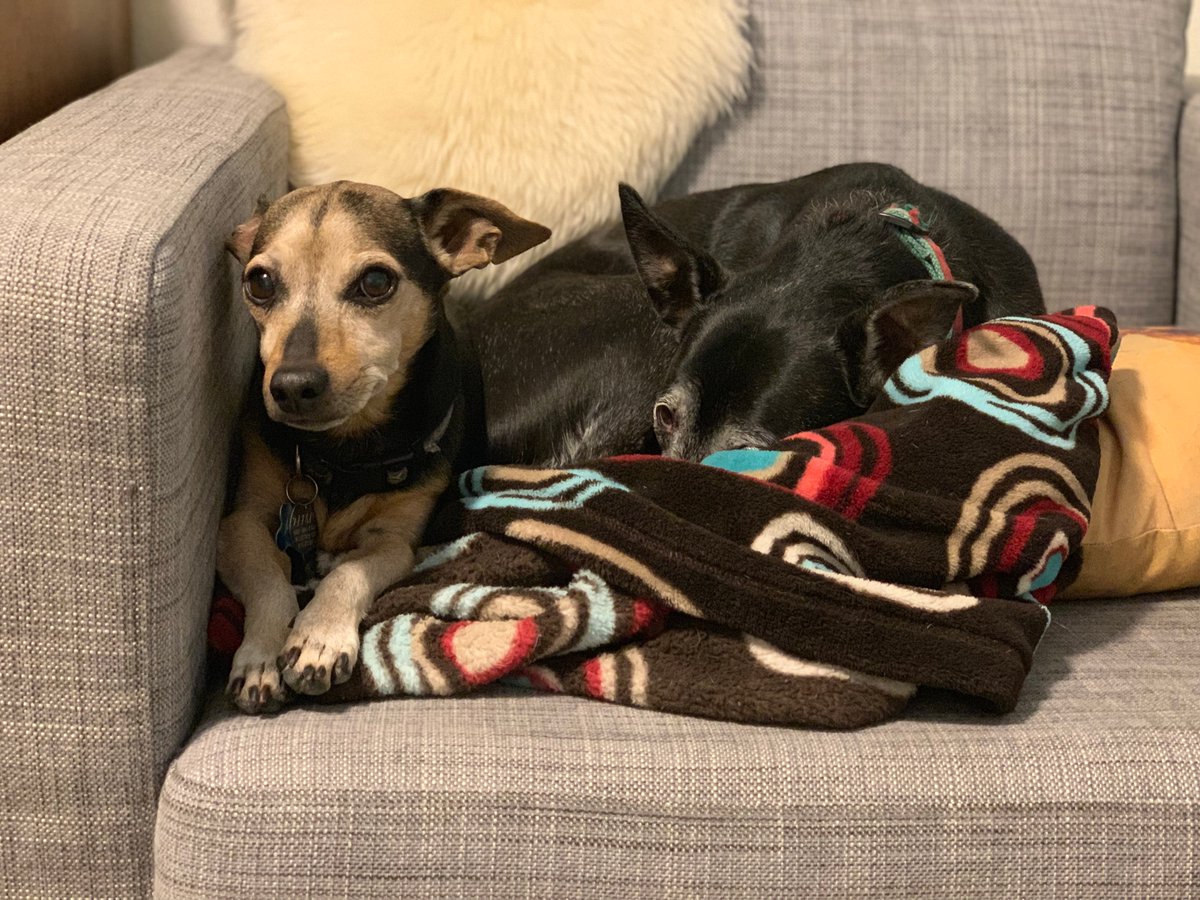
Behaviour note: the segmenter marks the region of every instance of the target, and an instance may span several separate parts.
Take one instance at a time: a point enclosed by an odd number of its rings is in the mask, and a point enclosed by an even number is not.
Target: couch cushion
[[[981,8],[978,0],[896,0],[853,4],[840,0],[751,0],[752,32],[759,64],[750,104],[703,135],[667,190],[675,194],[738,183],[785,179],[835,163],[866,159],[898,163],[919,179],[963,196],[1012,230],[1034,255],[1052,309],[1093,302],[1116,310],[1124,323],[1169,324],[1174,306],[1176,223],[1176,144],[1182,88],[1185,24],[1190,0],[1008,0]]]
[[[990,717],[954,696],[921,694],[902,721],[851,733],[752,727],[658,714],[562,697],[518,693],[289,711],[273,719],[232,715],[219,700],[169,773],[160,802],[156,844],[156,885],[163,896],[552,896],[998,896],[1180,896],[1200,890],[1200,779],[1200,595],[1059,604],[1017,711],[1003,718]]]

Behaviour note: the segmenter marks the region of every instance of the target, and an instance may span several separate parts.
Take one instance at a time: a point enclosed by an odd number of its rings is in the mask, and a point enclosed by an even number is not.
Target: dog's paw
[[[360,639],[356,622],[331,623],[314,616],[305,616],[309,606],[298,617],[278,659],[278,664],[286,684],[299,693],[314,695],[325,693],[334,684],[340,684],[348,680],[357,661]]]
[[[244,643],[235,654],[227,686],[227,694],[239,709],[250,714],[277,712],[289,699],[289,692],[281,677],[275,655],[259,647]]]

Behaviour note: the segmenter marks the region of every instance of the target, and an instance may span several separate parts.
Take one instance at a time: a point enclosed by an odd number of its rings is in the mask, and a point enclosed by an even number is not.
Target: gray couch
[[[744,727],[517,692],[455,699],[293,710],[274,718],[238,717],[205,685],[204,637],[231,426],[253,352],[252,331],[235,298],[235,273],[220,244],[260,195],[285,189],[288,120],[280,97],[211,50],[193,50],[122,80],[0,146],[0,785],[0,895],[7,896],[605,896],[1195,896],[1200,890],[1200,594],[1059,604],[1018,710],[998,719],[956,697],[922,692],[902,721],[854,733]],[[774,180],[850,159],[888,159],[986,209],[1024,240],[1038,263],[1051,305],[1108,304],[1129,324],[1200,324],[1200,100],[1184,101],[1184,0],[870,0],[752,0],[752,34],[759,56],[751,101],[702,138],[670,186],[674,193],[748,180]]]

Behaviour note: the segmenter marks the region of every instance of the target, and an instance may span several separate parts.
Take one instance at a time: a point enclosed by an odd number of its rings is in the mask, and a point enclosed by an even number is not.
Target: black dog
[[[997,316],[1042,313],[1044,304],[1033,262],[1017,241],[987,216],[948,194],[922,185],[894,166],[851,163],[782,183],[735,187],[667,201],[650,211],[632,188],[621,186],[622,225],[587,235],[546,258],[469,315],[463,330],[474,356],[486,426],[486,461],[562,465],[618,453],[646,451],[697,460],[717,450],[762,445],[792,433],[860,415],[904,357],[946,336],[958,319],[968,327]]]

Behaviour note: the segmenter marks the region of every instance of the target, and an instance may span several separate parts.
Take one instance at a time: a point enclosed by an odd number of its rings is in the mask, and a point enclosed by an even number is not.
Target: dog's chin
[[[286,413],[273,404],[267,404],[267,413],[271,419],[286,426],[300,430],[312,432],[322,432],[335,429],[344,424],[352,418],[356,411],[345,414],[335,415],[325,411],[318,415],[300,416]]]
[[[697,462],[703,457],[693,450],[678,443],[673,443],[662,447],[661,454],[664,458]]]
[[[332,430],[344,424],[349,417],[321,420],[314,420],[291,417],[275,418],[280,423],[299,430],[314,432],[323,432]]]
[[[739,433],[724,435],[719,440],[703,441],[687,438],[666,443],[661,453],[664,457],[699,463],[715,453],[740,450],[754,450],[765,449],[773,443],[772,439],[762,434]]]

